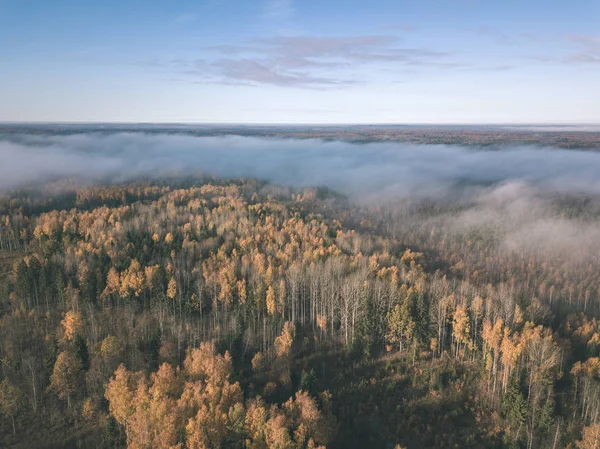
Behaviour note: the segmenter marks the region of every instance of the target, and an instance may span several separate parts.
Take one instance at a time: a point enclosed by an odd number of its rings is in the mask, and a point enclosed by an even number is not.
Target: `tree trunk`
[[[557,426],[556,430],[555,437],[553,445],[553,449],[556,449],[556,447],[558,440],[560,424],[560,422],[557,422]]]

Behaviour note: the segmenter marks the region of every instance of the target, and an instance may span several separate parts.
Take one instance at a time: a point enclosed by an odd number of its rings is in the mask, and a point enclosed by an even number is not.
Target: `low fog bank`
[[[143,177],[201,174],[223,177],[248,177],[295,188],[321,186],[330,188],[348,196],[359,204],[392,210],[398,227],[459,237],[472,236],[495,249],[528,257],[532,255],[582,261],[598,260],[600,251],[600,152],[524,146],[489,149],[443,145],[419,145],[396,143],[353,144],[341,141],[274,139],[235,136],[199,137],[183,135],[115,132],[110,134],[90,133],[71,135],[20,135],[18,139],[0,138],[0,188],[11,188],[67,177],[85,181],[108,179],[117,182]],[[435,206],[424,214],[419,210],[425,201]]]
[[[479,248],[486,248],[497,254],[510,254],[526,258],[532,257],[562,263],[600,263],[600,197],[578,196],[571,193],[562,194],[532,185],[522,180],[512,180],[497,185],[475,188],[454,201],[439,199],[430,202],[425,210],[420,203],[411,200],[389,201],[386,206],[395,212],[401,234],[410,235],[415,232],[422,235],[437,235],[437,240],[478,242]]]
[[[273,183],[295,187],[318,186],[328,187],[354,198],[437,197],[445,195],[451,186],[490,185],[518,180],[560,192],[600,193],[600,152],[531,147],[509,147],[493,150],[444,145],[419,145],[396,143],[355,144],[339,141],[268,139],[234,136],[206,137],[166,134],[146,134],[141,132],[104,134],[92,133],[73,135],[21,135],[18,140],[0,139],[0,156],[3,162],[0,168],[0,188],[16,187],[57,177],[104,178],[120,181],[149,176],[202,173],[222,177],[254,177]]]

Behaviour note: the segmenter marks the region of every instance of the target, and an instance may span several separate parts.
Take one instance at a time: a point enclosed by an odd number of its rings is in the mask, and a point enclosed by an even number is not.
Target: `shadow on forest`
[[[316,353],[304,359],[305,369],[312,367],[317,374],[320,390],[328,389],[333,395],[334,412],[342,429],[331,448],[393,448],[397,443],[409,448],[445,448],[450,447],[473,448],[488,448],[501,447],[500,439],[490,436],[482,419],[482,411],[476,405],[475,392],[466,385],[475,385],[480,372],[468,363],[461,364],[450,358],[418,360],[412,365],[412,358],[405,354],[386,355],[369,361],[355,361],[345,353],[332,351],[327,353]]]

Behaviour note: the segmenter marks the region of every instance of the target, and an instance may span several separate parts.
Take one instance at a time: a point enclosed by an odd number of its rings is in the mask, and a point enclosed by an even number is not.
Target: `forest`
[[[467,184],[460,195],[357,202],[328,188],[286,187],[248,178],[219,178],[195,176],[84,183],[64,178],[35,186],[5,188],[0,197],[0,446],[15,448],[187,448],[191,449],[442,448],[600,448],[600,230],[600,200],[591,193],[548,192],[520,183],[481,187],[475,195]]]

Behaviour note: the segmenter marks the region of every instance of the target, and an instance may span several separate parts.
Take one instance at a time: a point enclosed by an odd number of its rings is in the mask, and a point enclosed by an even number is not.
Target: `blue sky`
[[[519,0],[488,1],[476,0],[230,0],[162,1],[0,0],[0,121],[169,122],[296,123],[600,123],[600,2],[596,0],[557,1]]]

